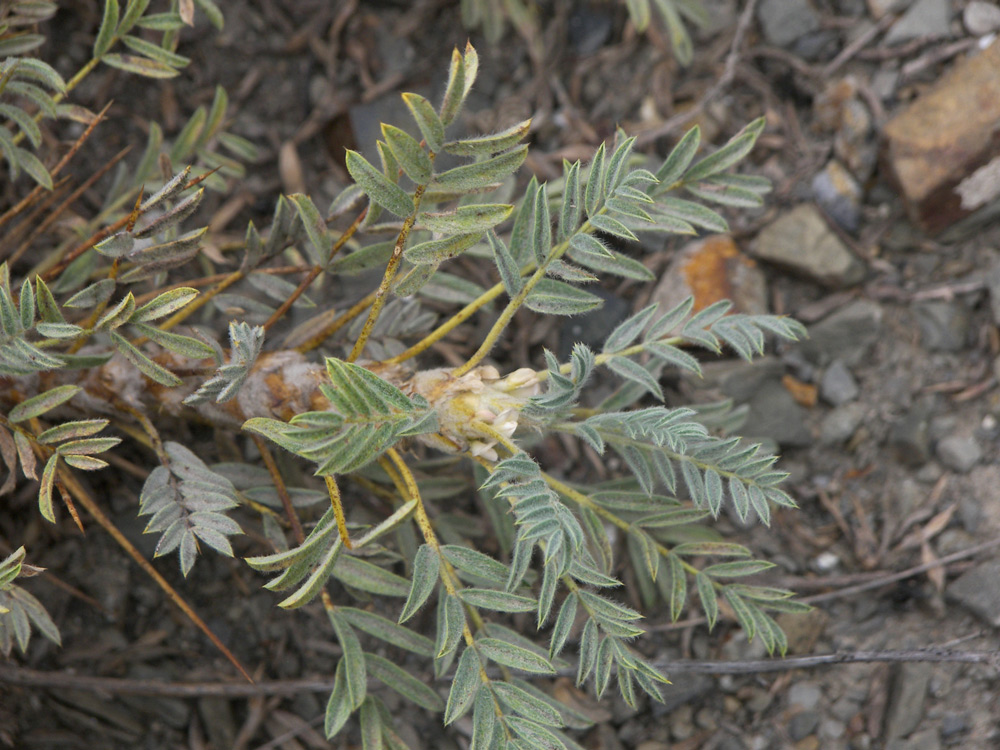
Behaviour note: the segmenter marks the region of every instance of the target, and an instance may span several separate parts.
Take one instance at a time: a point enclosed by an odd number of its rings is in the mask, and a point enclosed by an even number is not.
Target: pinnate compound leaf
[[[413,199],[404,190],[369,163],[362,155],[355,151],[347,150],[346,165],[351,176],[370,198],[374,202],[400,217],[404,218],[410,216],[414,209]]]

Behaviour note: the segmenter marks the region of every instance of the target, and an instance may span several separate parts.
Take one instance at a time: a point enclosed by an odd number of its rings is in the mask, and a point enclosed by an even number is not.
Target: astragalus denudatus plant
[[[234,540],[284,609],[321,605],[341,653],[326,708],[325,734],[335,736],[356,714],[365,747],[405,747],[379,694],[389,688],[451,723],[471,711],[474,749],[578,747],[570,736],[587,718],[549,695],[543,677],[568,670],[602,697],[612,683],[631,706],[642,692],[657,699],[667,678],[644,653],[643,613],[622,602],[620,570],[630,565],[644,608],[665,606],[672,618],[699,606],[710,626],[731,618],[772,652],[784,652],[787,642],[772,613],[805,611],[785,590],[740,583],[773,565],[723,537],[710,524],[728,502],[739,519],[769,521],[773,506],[794,507],[774,458],[758,446],[712,428],[705,409],[662,406],[661,374],[670,369],[700,372],[695,352],[730,349],[746,360],[764,352],[768,337],[794,341],[805,329],[788,317],[733,315],[727,302],[694,311],[691,299],[668,311],[646,306],[616,327],[598,353],[578,342],[565,363],[546,351],[543,366],[488,360],[522,308],[540,316],[571,316],[597,309],[603,299],[586,288],[609,276],[649,282],[648,269],[625,251],[643,235],[725,230],[725,219],[706,205],[759,206],[767,181],[730,171],[751,149],[764,123],[753,122],[720,149],[701,157],[698,129],[687,132],[654,172],[623,132],[585,163],[567,163],[558,182],[518,181],[529,121],[487,136],[452,139],[449,135],[477,74],[478,58],[472,46],[454,52],[441,106],[413,93],[402,95],[413,122],[383,125],[377,164],[349,151],[345,162],[354,182],[323,214],[306,194],[282,196],[266,231],[248,226],[238,270],[208,278],[193,262],[206,231],[178,229],[198,208],[198,178],[184,169],[134,206],[74,258],[22,272],[20,262],[0,266],[1,444],[6,465],[39,482],[39,511],[47,520],[82,507],[135,555],[101,509],[80,472],[116,472],[104,459],[134,443],[149,472],[137,489],[139,510],[159,539],[156,556],[176,553],[185,576],[208,549],[232,557]],[[553,474],[532,455],[532,444],[559,432],[605,457],[617,456],[625,473],[613,481],[584,485]],[[0,567],[3,646],[26,645],[31,621],[50,639],[58,634],[49,617],[13,583],[24,555],[21,550]],[[379,268],[382,280],[351,306],[322,305],[332,278],[364,276]],[[461,363],[429,367],[433,345],[474,329],[473,321],[486,324]],[[188,447],[191,423],[223,435],[242,460]],[[487,288],[455,273],[460,254],[490,265],[494,284]],[[294,305],[317,305],[316,314],[278,336],[273,330]],[[618,383],[610,396],[597,401],[588,385],[601,368]],[[400,666],[403,651],[425,660],[439,683]],[[443,153],[459,165],[438,168]],[[285,280],[289,262],[300,283]],[[183,327],[197,310],[199,325]]]

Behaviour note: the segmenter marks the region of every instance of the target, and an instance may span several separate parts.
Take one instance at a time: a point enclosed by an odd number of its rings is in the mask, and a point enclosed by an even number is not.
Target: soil
[[[992,312],[987,272],[999,261],[1000,225],[949,241],[926,235],[910,222],[884,161],[876,161],[884,123],[937,81],[970,47],[953,44],[971,37],[960,22],[964,1],[943,2],[951,20],[950,37],[927,37],[889,47],[882,32],[851,48],[883,2],[824,0],[810,5],[819,23],[810,41],[775,47],[759,22],[766,3],[750,11],[733,0],[711,0],[711,28],[697,32],[692,65],[679,67],[661,24],[640,35],[628,21],[624,2],[543,2],[533,42],[510,29],[496,46],[460,25],[457,2],[232,1],[221,34],[200,17],[178,48],[193,61],[180,77],[153,86],[108,68],[97,71],[76,94],[84,105],[115,98],[110,121],[75,162],[81,175],[142,135],[149,118],[165,123],[168,139],[220,84],[230,92],[232,131],[258,144],[262,156],[228,195],[213,195],[205,207],[219,241],[241,238],[248,219],[264,227],[279,193],[308,192],[322,208],[347,184],[344,148],[371,153],[380,120],[408,125],[400,91],[439,96],[449,51],[471,39],[480,54],[480,75],[462,121],[469,132],[486,132],[532,116],[532,154],[524,170],[547,180],[560,175],[562,159],[585,158],[619,126],[638,136],[642,152],[662,157],[689,125],[699,124],[706,142],[721,144],[754,117],[766,116],[767,128],[745,171],[768,175],[776,185],[764,209],[728,214],[738,250],[748,257],[761,229],[796,205],[817,201],[811,181],[833,156],[852,162],[861,190],[853,229],[825,220],[864,267],[863,280],[839,289],[809,280],[810,271],[757,263],[766,280],[765,305],[816,326],[859,301],[877,306],[872,337],[849,327],[846,342],[813,336],[813,348],[785,346],[772,353],[768,365],[795,402],[795,414],[749,387],[737,398],[786,422],[801,421],[807,440],[769,433],[751,419],[746,428],[778,443],[799,510],[777,513],[770,529],[721,518],[724,533],[780,566],[768,581],[816,598],[814,614],[781,620],[790,633],[790,655],[938,648],[977,652],[997,651],[997,629],[951,586],[995,557],[1000,535],[999,316]],[[24,543],[55,576],[28,583],[61,627],[61,649],[36,635],[28,652],[0,669],[0,748],[361,748],[356,726],[329,742],[322,738],[322,713],[338,653],[320,607],[285,613],[259,577],[239,561],[204,555],[185,580],[171,557],[156,564],[259,681],[300,680],[290,694],[240,694],[234,669],[97,526],[82,537],[68,519],[53,528],[34,512],[36,488],[29,483],[6,498],[0,536],[12,548]],[[598,704],[564,678],[539,685],[574,699],[596,723],[576,739],[591,750],[989,748],[1000,747],[1000,679],[987,664],[921,662],[868,663],[708,676],[674,668],[665,706],[645,701],[637,712],[612,699]],[[677,624],[660,610],[649,613],[652,635],[638,644],[652,660],[743,660],[765,658],[762,646],[725,622],[710,635],[695,611]],[[467,748],[468,718],[444,730],[439,718],[381,691],[403,738],[413,748]],[[543,366],[542,346],[558,351],[567,326],[522,315],[496,361]],[[844,126],[826,116],[821,104],[847,79],[872,116],[872,130],[854,152],[843,150]],[[134,513],[140,480],[127,476],[100,497],[116,524],[151,558],[153,542]],[[709,364],[705,385],[678,378],[669,396],[675,403],[727,394],[727,378],[748,379],[753,370],[726,358]],[[91,35],[100,18],[90,3],[74,3],[52,21],[52,39]],[[586,458],[553,441],[540,446],[547,465],[567,475],[596,476]],[[844,364],[858,391],[840,405],[816,396],[835,360]],[[651,290],[632,281],[603,289],[622,317],[646,304]],[[675,239],[633,249],[658,274],[665,273],[685,242]],[[65,74],[83,64],[69,43],[49,56]],[[471,337],[436,352],[445,360],[470,351]],[[131,679],[127,694],[88,678]],[[260,554],[256,539],[239,542],[236,556]],[[36,685],[16,684],[15,671],[34,670]],[[156,689],[145,682],[186,684],[191,692]],[[944,566],[893,575],[944,557]],[[414,673],[432,680],[425,664],[413,663]],[[192,441],[210,445],[211,434],[192,433]],[[475,262],[456,265],[476,279]],[[883,82],[906,71],[887,92]],[[345,284],[344,304],[357,296]]]

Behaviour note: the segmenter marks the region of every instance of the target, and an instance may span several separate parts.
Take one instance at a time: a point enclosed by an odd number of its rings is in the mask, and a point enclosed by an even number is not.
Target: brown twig
[[[236,698],[266,695],[292,695],[304,692],[327,692],[332,689],[333,679],[306,678],[252,683],[208,682],[167,682],[152,680],[85,676],[66,672],[49,672],[0,664],[0,683],[25,687],[99,691],[113,694],[146,695],[186,698],[213,696]],[[963,651],[940,648],[906,650],[856,651],[810,656],[752,660],[667,660],[654,662],[657,668],[670,673],[722,675],[727,674],[753,674],[815,668],[843,664],[863,663],[928,662],[983,664],[1000,670],[1000,653],[993,651]],[[436,681],[449,682],[452,677],[446,676]],[[573,676],[577,671],[565,670],[566,676]]]

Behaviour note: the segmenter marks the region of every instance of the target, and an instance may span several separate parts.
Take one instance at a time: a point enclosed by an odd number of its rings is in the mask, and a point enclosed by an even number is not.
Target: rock
[[[862,280],[865,273],[864,266],[859,260],[829,228],[819,211],[812,205],[802,204],[783,215],[762,230],[757,237],[755,254],[758,258],[779,265],[828,287],[838,288],[852,285]]]
[[[843,361],[838,359],[833,361],[823,374],[820,384],[820,395],[823,400],[834,406],[838,406],[855,399],[859,393],[859,388],[852,374]]]
[[[961,300],[952,300],[948,301],[937,300],[919,303],[914,306],[913,311],[920,329],[922,346],[929,351],[957,352],[965,348],[969,337],[970,325],[969,310]]]
[[[962,18],[963,24],[968,32],[976,37],[1000,31],[1000,8],[993,2],[987,2],[983,0],[972,0],[964,9]]]
[[[766,438],[774,441],[784,447],[803,447],[812,443],[813,437],[806,424],[806,412],[794,399],[787,389],[779,381],[766,381],[748,402],[749,410],[745,426],[742,431],[745,436],[752,439]]]
[[[877,145],[874,133],[872,117],[868,108],[859,97],[853,97],[844,103],[840,126],[834,136],[834,154],[842,160],[855,178],[865,180],[873,173],[877,164]]]
[[[567,36],[575,54],[581,57],[586,57],[592,55],[605,44],[612,31],[614,20],[612,14],[602,7],[591,4],[579,4],[570,15],[567,24]]]
[[[846,305],[809,328],[809,338],[797,346],[807,359],[819,365],[824,365],[836,359],[840,359],[848,366],[856,366],[866,358],[871,348],[881,335],[882,309],[878,304],[867,300],[857,300]]]
[[[627,318],[631,312],[630,304],[621,297],[600,289],[593,289],[592,293],[602,297],[605,301],[602,307],[583,314],[565,318],[560,332],[558,356],[563,361],[567,360],[574,344],[580,341],[592,349],[599,351],[604,341],[617,325]]]
[[[822,171],[816,174],[811,183],[813,196],[822,210],[842,228],[852,233],[858,230],[860,222],[860,210],[861,188],[851,174],[838,161],[830,161]]]
[[[725,363],[726,368],[718,381],[718,385],[724,393],[735,401],[741,403],[749,401],[763,386],[767,381],[780,381],[784,371],[784,367],[781,361],[772,356],[765,356],[751,363],[737,362]],[[714,368],[706,367],[704,370],[707,382],[713,373]]]
[[[851,438],[864,419],[867,409],[860,403],[850,403],[835,408],[823,419],[820,429],[820,443],[826,445],[835,445],[845,442]]]
[[[916,467],[925,464],[930,458],[930,421],[931,403],[924,401],[916,405],[907,412],[905,416],[894,424],[890,431],[889,442],[898,461],[907,466]]]
[[[989,300],[990,308],[994,324],[1000,326],[1000,259],[996,259],[985,275],[985,281],[989,296]]]
[[[992,626],[1000,628],[1000,589],[997,585],[997,580],[1000,580],[1000,560],[981,564],[967,571],[946,588],[946,597],[966,607]]]
[[[870,14],[874,19],[879,20],[888,13],[893,13],[898,12],[910,5],[913,0],[867,0],[868,9]]]
[[[895,671],[886,713],[884,736],[889,741],[908,735],[916,728],[924,714],[924,705],[932,669],[930,663],[913,662],[901,664]]]
[[[948,712],[942,718],[940,730],[942,739],[946,740],[968,731],[970,724],[968,715]]]
[[[812,734],[816,729],[822,716],[818,711],[812,710],[798,712],[792,717],[788,724],[788,732],[792,740],[798,741]]]
[[[784,47],[793,44],[799,37],[819,29],[821,21],[819,13],[808,0],[762,0],[757,9],[757,18],[767,43],[772,45]]]
[[[835,719],[827,718],[822,721],[819,730],[819,736],[829,744],[829,741],[838,739],[844,735],[846,730],[844,723]]]
[[[889,30],[884,39],[884,44],[893,45],[923,37],[943,37],[949,35],[949,27],[950,5],[948,0],[917,0]]]
[[[658,302],[662,311],[670,309],[689,296],[694,296],[696,312],[724,298],[734,302],[734,311],[749,314],[764,314],[768,313],[766,280],[763,273],[752,259],[743,254],[729,235],[713,235],[686,244],[674,258],[654,290],[651,301]]]
[[[805,711],[811,711],[817,707],[822,697],[822,692],[820,688],[816,683],[803,681],[792,684],[787,693],[787,701],[791,707],[797,707]]]
[[[715,687],[715,682],[712,678],[705,675],[691,675],[682,680],[678,680],[670,684],[660,686],[663,697],[663,703],[658,706],[658,710],[664,713],[671,713],[681,706],[697,700]]]
[[[941,744],[936,730],[928,729],[915,734],[905,739],[895,739],[889,742],[886,746],[886,750],[941,750]]]
[[[927,92],[887,123],[884,129],[886,159],[911,218],[928,232],[938,233],[963,218],[990,206],[1000,195],[1000,78],[1000,42],[994,41],[986,50],[958,63]]]
[[[976,440],[970,436],[953,435],[940,440],[935,448],[938,457],[944,465],[953,470],[962,473],[967,473],[982,459],[983,453]]]
[[[670,715],[669,723],[670,733],[674,740],[681,741],[688,739],[694,734],[695,730],[693,719],[693,710],[690,704],[685,704],[680,707]]]

